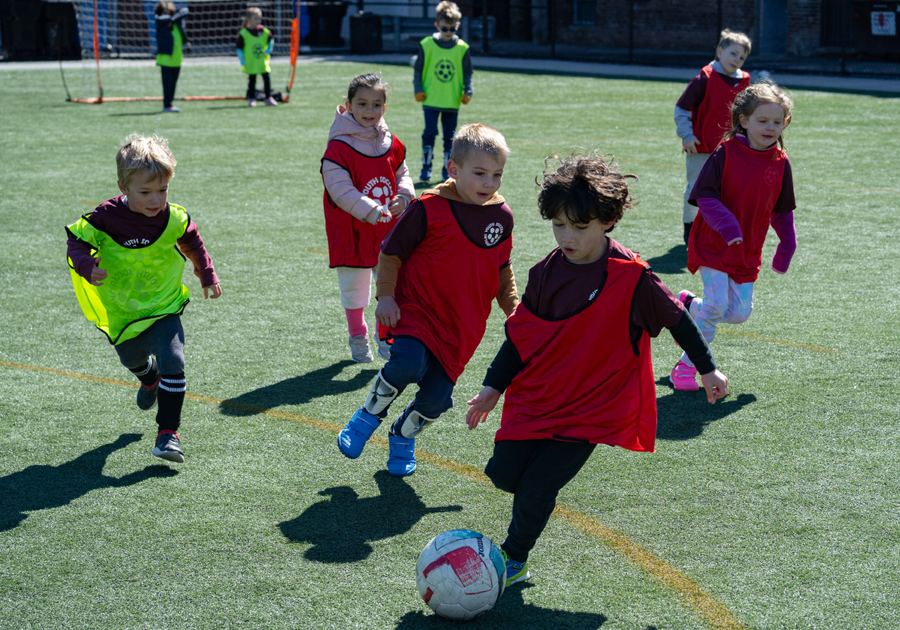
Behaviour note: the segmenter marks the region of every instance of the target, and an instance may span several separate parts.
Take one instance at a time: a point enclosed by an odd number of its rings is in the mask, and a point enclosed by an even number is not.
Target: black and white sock
[[[183,372],[178,374],[169,375],[163,374],[160,381],[158,396],[158,404],[157,421],[160,430],[167,430],[178,431],[181,419],[181,413],[186,391],[186,380]]]
[[[131,369],[130,370],[140,381],[145,387],[150,388],[157,384],[160,377],[157,367],[156,360],[152,357],[148,357],[147,365],[143,368]]]

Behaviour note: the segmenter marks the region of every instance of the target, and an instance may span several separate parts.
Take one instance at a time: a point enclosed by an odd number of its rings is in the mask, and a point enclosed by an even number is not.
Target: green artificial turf
[[[472,433],[464,427],[464,409],[503,339],[502,319],[495,308],[484,340],[454,391],[456,406],[416,442],[423,455],[418,472],[406,480],[385,475],[386,448],[377,440],[354,462],[339,454],[334,435],[361,403],[380,364],[352,364],[334,271],[328,270],[319,163],[336,105],[355,74],[380,69],[395,88],[385,119],[406,145],[410,171],[418,173],[422,114],[411,93],[410,68],[344,63],[299,65],[290,105],[251,110],[239,101],[184,102],[178,115],[161,115],[159,103],[66,104],[58,70],[0,70],[0,544],[0,628],[457,628],[434,616],[417,597],[413,565],[428,539],[446,529],[471,528],[502,542],[512,499],[473,475],[490,457],[498,415]],[[588,525],[554,517],[530,558],[533,580],[510,588],[494,610],[467,625],[473,628],[687,629],[716,627],[775,628],[893,628],[900,613],[895,593],[900,573],[900,456],[898,419],[898,169],[893,140],[900,131],[897,99],[796,90],[796,111],[786,137],[796,188],[799,249],[785,277],[768,270],[777,239],[770,233],[751,318],[741,326],[723,326],[712,347],[720,368],[730,378],[730,396],[716,404],[669,388],[665,378],[680,354],[666,331],[652,343],[660,419],[655,455],[601,447],[558,500]],[[114,155],[119,143],[131,132],[165,135],[178,161],[169,199],[187,208],[206,242],[225,292],[220,300],[204,300],[195,276],[184,274],[194,299],[184,314],[188,387],[181,431],[187,462],[174,466],[152,457],[153,414],[136,409],[131,377],[77,307],[65,261],[65,226],[117,192]],[[536,214],[535,183],[547,155],[580,147],[615,155],[623,169],[639,176],[638,203],[612,235],[642,255],[673,290],[701,290],[700,280],[687,272],[680,220],[684,167],[671,117],[683,84],[475,72],[475,99],[461,110],[460,123],[484,121],[504,133],[512,150],[501,190],[516,214],[513,265],[523,291],[528,269],[555,245],[549,226]],[[243,93],[241,74],[218,65],[185,67],[178,90]],[[155,95],[159,70],[137,65],[104,71],[106,92]],[[644,564],[621,551],[604,527],[620,534],[658,564]],[[709,613],[671,583],[681,578],[719,607]],[[415,390],[409,389],[394,406],[400,410]]]

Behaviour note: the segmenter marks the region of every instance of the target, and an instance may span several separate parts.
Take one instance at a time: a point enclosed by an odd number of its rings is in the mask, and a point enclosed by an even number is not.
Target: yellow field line
[[[559,504],[553,513],[556,517],[600,540],[625,557],[644,571],[681,596],[688,605],[715,630],[744,630],[744,626],[723,606],[691,579],[651,552],[634,543],[625,535],[607,527],[595,519]],[[186,398],[198,402],[265,415],[270,417],[298,422],[314,428],[336,434],[343,428],[332,423],[296,414],[233,401],[219,399],[203,395],[186,393]],[[490,481],[480,469],[419,449],[416,453],[418,459],[481,483],[491,485]],[[137,389],[138,383],[49,368],[0,360],[0,366],[11,368],[47,373],[87,381],[127,387]],[[383,448],[388,448],[388,439],[375,435],[369,440]]]
[[[730,334],[737,335],[779,344],[802,348],[824,353],[829,353],[836,354],[838,351],[807,344],[783,340],[775,338],[767,337],[745,332],[719,327],[715,331]]]

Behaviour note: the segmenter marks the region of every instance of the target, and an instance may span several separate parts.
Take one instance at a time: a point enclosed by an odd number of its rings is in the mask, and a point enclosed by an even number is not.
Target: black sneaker
[[[180,440],[179,436],[176,432],[169,430],[164,430],[159,432],[152,453],[153,455],[166,460],[178,463],[184,463],[184,454],[180,444]]]
[[[154,384],[150,386],[146,386],[142,384],[139,388],[137,395],[137,406],[143,410],[148,410],[154,407],[157,402],[157,397],[161,376],[158,376]]]

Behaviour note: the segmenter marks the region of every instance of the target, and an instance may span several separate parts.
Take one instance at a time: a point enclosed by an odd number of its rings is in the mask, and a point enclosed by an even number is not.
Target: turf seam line
[[[811,345],[758,335],[751,333],[720,327],[715,331],[730,334],[737,335],[764,341],[806,349],[824,353],[836,354],[839,351]]]
[[[669,589],[673,591],[709,625],[717,630],[745,630],[744,626],[733,616],[731,612],[703,590],[700,585],[654,554],[633,542],[625,535],[604,525],[592,517],[558,503],[553,514],[557,518],[598,539]],[[186,392],[185,397],[189,400],[298,422],[314,428],[338,434],[342,427],[329,422],[278,410]],[[140,384],[113,378],[101,377],[45,367],[0,360],[0,366],[37,372],[42,372],[87,381],[127,387],[137,389]],[[486,475],[479,469],[427,451],[421,450],[416,452],[418,458],[437,466],[486,485],[492,485]],[[368,440],[387,450],[390,442],[384,437],[374,435]]]

